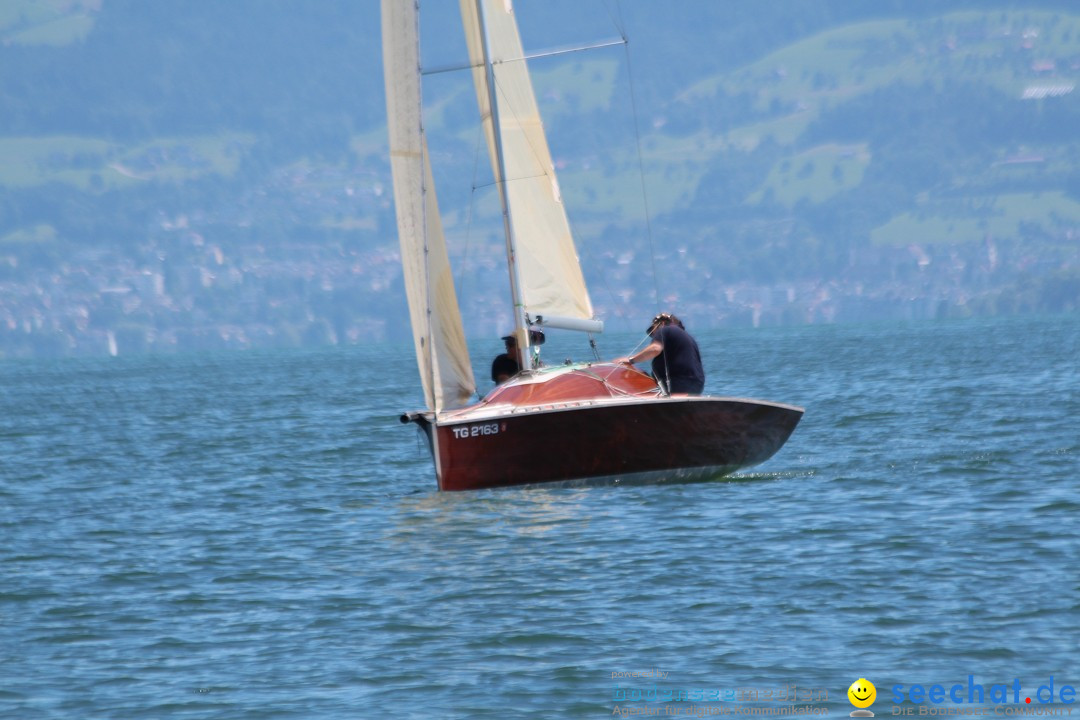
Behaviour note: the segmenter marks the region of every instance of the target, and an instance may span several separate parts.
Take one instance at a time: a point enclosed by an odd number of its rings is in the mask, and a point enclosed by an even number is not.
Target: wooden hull
[[[502,397],[434,418],[430,413],[408,416],[422,426],[429,437],[440,490],[468,490],[539,483],[653,481],[717,477],[766,461],[785,443],[802,416],[802,408],[747,399],[660,395],[649,378],[646,386],[635,371],[604,364],[589,368],[587,378],[595,378],[597,372],[608,372],[602,383],[610,391],[606,395],[587,388],[582,396],[582,380],[572,370],[549,380],[532,380],[506,389]],[[507,401],[523,394],[530,395],[528,405]]]

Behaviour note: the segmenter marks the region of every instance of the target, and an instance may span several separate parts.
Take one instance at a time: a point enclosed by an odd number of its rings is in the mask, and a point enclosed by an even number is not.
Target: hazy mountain
[[[515,6],[526,47],[537,50],[628,37],[630,44],[536,60],[530,65],[595,305],[614,329],[634,329],[659,305],[678,309],[698,326],[1072,310],[1080,303],[1080,201],[1080,12],[1069,2],[791,1],[766,3],[518,1]],[[133,0],[6,1],[0,14],[0,355],[121,352],[178,348],[343,342],[400,337],[405,319],[386,157],[378,2],[235,0],[224,3],[150,3]],[[495,335],[510,322],[489,168],[478,138],[475,97],[466,74],[429,75],[425,96],[438,185],[469,333]],[[453,66],[465,56],[455,3],[428,2],[422,20],[425,68]]]

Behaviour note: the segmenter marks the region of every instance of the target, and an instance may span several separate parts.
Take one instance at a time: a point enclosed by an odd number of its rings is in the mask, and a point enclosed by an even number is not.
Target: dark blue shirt
[[[697,343],[691,335],[676,325],[666,325],[660,327],[652,333],[651,338],[661,344],[663,348],[662,353],[652,360],[653,375],[664,384],[670,393],[682,393],[699,394],[704,390],[705,375]]]
[[[498,376],[503,375],[512,376],[518,373],[519,369],[518,362],[508,354],[504,353],[497,356],[493,361],[491,369],[491,377],[492,381],[498,383]]]

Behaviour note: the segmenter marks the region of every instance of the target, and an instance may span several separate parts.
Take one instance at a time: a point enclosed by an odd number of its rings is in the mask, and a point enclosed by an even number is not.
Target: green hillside
[[[6,45],[35,46],[64,46],[85,39],[94,27],[94,14],[101,9],[102,0],[6,0],[0,7],[0,42]]]
[[[1042,0],[1021,11],[1008,2],[780,1],[753,10],[722,3],[666,7],[627,2],[620,17],[631,44],[533,62],[533,79],[563,193],[598,311],[617,325],[668,304],[706,325],[1073,310],[1080,305],[1080,12],[1066,1]],[[362,337],[396,337],[405,323],[385,139],[378,13],[354,2],[247,1],[179,7],[130,0],[10,0],[0,10],[0,353],[81,352],[121,326],[122,345],[138,348],[356,341]],[[425,113],[439,194],[469,332],[497,334],[505,323],[501,225],[468,74],[446,73],[425,82]],[[519,7],[525,46],[548,44],[573,30],[573,42],[610,37],[609,14],[567,2],[567,8]],[[457,62],[463,50],[452,7],[437,6],[425,37],[425,63]],[[571,11],[593,16],[567,27],[562,16]]]
[[[882,20],[836,28],[790,45],[736,71],[701,80],[676,95],[666,114],[695,119],[696,130],[680,135],[652,133],[646,142],[646,161],[652,165],[669,165],[660,170],[666,185],[682,186],[669,189],[658,206],[672,210],[679,206],[675,198],[692,196],[707,168],[724,163],[724,157],[735,152],[752,153],[765,141],[772,145],[777,156],[758,185],[736,199],[756,204],[768,197],[789,209],[802,201],[816,205],[860,184],[874,157],[874,144],[867,140],[909,130],[889,124],[888,103],[881,97],[881,115],[874,126],[859,126],[861,107],[852,107],[860,99],[887,92],[898,97],[906,90],[917,103],[920,95],[940,96],[960,84],[979,90],[982,99],[1008,103],[1021,121],[1028,103],[1037,113],[1053,103],[1066,106],[1065,119],[1075,107],[1074,89],[1080,74],[1080,15],[1044,12],[963,12],[922,20]],[[1074,138],[1063,137],[1061,143],[1047,145],[1034,127],[1026,138],[1021,124],[1011,138],[959,137],[962,147],[943,149],[944,154],[971,156],[982,176],[999,170],[1002,164],[1030,154],[1041,158],[1044,180],[1066,182],[1075,171],[1075,164],[1056,162],[1074,151]],[[830,136],[845,141],[808,145],[825,112],[831,122],[847,113],[851,117]],[[1024,92],[1056,89],[1065,96],[1024,101]],[[733,98],[745,100],[744,113],[734,118],[725,106]],[[1002,114],[994,105],[974,108],[979,113]],[[1034,216],[1046,211],[1045,202],[1030,207]],[[931,121],[949,123],[950,117],[938,114]],[[627,157],[622,167],[631,166],[637,159]],[[954,180],[961,185],[968,179],[958,174]]]

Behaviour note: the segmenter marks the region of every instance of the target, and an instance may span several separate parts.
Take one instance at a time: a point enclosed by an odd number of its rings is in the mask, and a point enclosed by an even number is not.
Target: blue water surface
[[[731,478],[696,484],[438,493],[425,444],[396,417],[420,401],[410,347],[0,362],[0,718],[610,718],[626,688],[814,688],[826,690],[829,714],[848,715],[847,686],[862,676],[878,685],[878,715],[889,714],[889,688],[896,684],[1022,683],[1027,692],[1046,682],[1079,684],[1080,569],[1080,317],[874,326],[835,326],[701,333],[712,394],[755,397],[806,406],[806,416],[784,449],[765,465]],[[616,340],[605,355],[623,355],[637,339]],[[489,343],[477,349],[478,376],[486,364]]]

